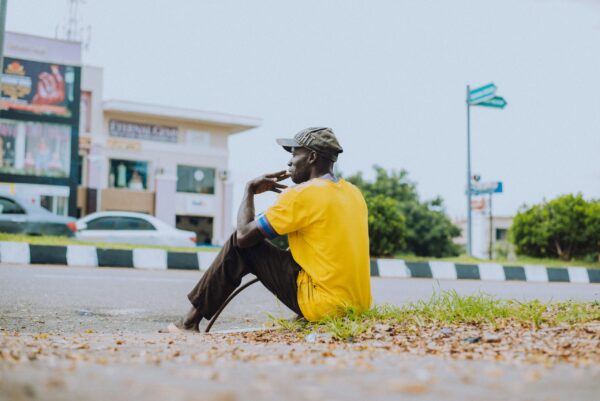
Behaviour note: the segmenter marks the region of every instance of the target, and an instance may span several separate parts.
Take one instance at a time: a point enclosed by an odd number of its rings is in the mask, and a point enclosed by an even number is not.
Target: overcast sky
[[[472,170],[486,180],[503,180],[505,192],[494,198],[495,214],[511,215],[524,203],[531,204],[566,193],[581,192],[588,198],[600,198],[600,0],[495,0],[333,1],[313,0],[295,1],[89,0],[80,8],[84,24],[92,26],[92,39],[83,61],[105,68],[105,98],[147,102],[259,117],[265,121],[260,128],[230,138],[230,167],[236,190],[235,203],[240,200],[244,182],[256,175],[284,168],[289,156],[273,143],[276,137],[290,136],[306,126],[323,125],[333,127],[344,149],[338,167],[347,175],[361,170],[370,178],[374,163],[389,169],[407,169],[424,200],[441,194],[451,217],[466,215],[465,187],[466,175],[466,84],[476,86],[494,82],[509,105],[503,110],[476,108],[472,111]],[[67,18],[67,0],[8,0],[7,30],[54,37],[56,25]],[[273,198],[266,195],[257,205],[263,209]]]

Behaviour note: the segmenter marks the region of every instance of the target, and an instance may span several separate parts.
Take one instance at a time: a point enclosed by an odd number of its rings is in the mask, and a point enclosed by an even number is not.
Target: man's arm
[[[290,177],[285,170],[276,173],[264,175],[253,180],[247,183],[244,193],[244,196],[237,215],[237,227],[236,234],[238,247],[243,248],[249,247],[254,245],[261,241],[265,236],[258,226],[254,219],[255,215],[254,196],[267,191],[279,192],[287,186],[278,182]]]

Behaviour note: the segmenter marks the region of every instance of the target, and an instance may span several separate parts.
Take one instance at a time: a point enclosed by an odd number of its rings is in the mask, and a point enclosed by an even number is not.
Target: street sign
[[[475,182],[471,184],[471,190],[473,195],[478,195],[496,193],[503,193],[503,183],[499,181],[492,181],[490,182]]]
[[[493,98],[496,92],[497,88],[494,83],[489,84],[469,91],[468,98],[468,104],[475,105]]]
[[[495,96],[490,99],[481,102],[476,104],[478,106],[491,107],[503,109],[507,104],[507,103],[504,98],[503,98],[499,96]]]
[[[479,210],[483,211],[485,209],[486,203],[484,198],[480,198],[476,199],[472,199],[471,202],[471,208],[474,210]]]

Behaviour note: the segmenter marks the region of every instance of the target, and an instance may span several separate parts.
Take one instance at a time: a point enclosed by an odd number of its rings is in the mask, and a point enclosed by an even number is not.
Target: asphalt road
[[[112,401],[278,400],[295,401],[324,400],[431,400],[460,401],[468,399],[550,401],[593,400],[600,390],[600,367],[596,365],[555,365],[508,363],[485,360],[474,361],[414,355],[409,352],[393,352],[374,343],[367,347],[360,344],[272,343],[251,343],[233,339],[231,335],[220,335],[156,334],[156,330],[175,319],[189,307],[186,294],[201,276],[200,272],[42,266],[21,266],[0,264],[0,400]],[[462,295],[483,291],[500,298],[554,300],[600,300],[600,285],[557,283],[495,282],[375,278],[371,281],[375,303],[400,304],[430,297],[434,291],[454,289]],[[214,330],[222,330],[258,327],[270,321],[269,315],[291,318],[291,312],[277,303],[273,296],[258,283],[238,296],[224,312]]]
[[[190,307],[186,295],[203,273],[196,271],[158,271],[110,268],[83,268],[48,266],[29,266],[0,264],[0,328],[31,332],[78,332],[82,330],[91,329],[99,333],[151,333],[178,317]],[[482,291],[499,298],[523,300],[538,299],[543,301],[556,300],[600,300],[600,284],[501,282],[490,281],[372,278],[372,292],[375,303],[399,304],[429,298],[434,291],[454,289],[461,294],[471,294]],[[259,327],[270,321],[270,316],[292,318],[292,313],[259,284],[255,284],[239,295],[224,311],[213,330],[223,330]]]

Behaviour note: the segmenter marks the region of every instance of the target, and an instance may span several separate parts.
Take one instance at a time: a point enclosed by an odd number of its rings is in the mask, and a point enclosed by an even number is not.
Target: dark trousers
[[[254,274],[270,292],[271,292],[285,305],[300,316],[302,316],[297,299],[297,285],[296,280],[301,267],[292,258],[291,252],[282,250],[265,240],[252,247],[244,248],[237,248],[235,232],[228,240],[209,268],[204,274],[198,283],[188,295],[189,300],[205,319],[210,319],[228,297],[240,284],[243,277],[250,273]]]

